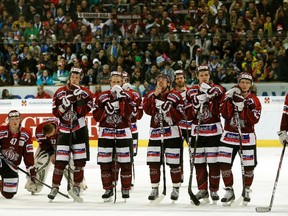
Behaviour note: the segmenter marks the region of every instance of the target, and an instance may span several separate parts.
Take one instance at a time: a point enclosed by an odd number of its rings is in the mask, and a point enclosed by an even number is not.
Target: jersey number
[[[15,145],[17,141],[17,138],[12,138],[10,141],[10,143],[11,145]]]

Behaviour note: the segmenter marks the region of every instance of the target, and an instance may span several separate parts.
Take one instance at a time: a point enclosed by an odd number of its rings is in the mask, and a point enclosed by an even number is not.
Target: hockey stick
[[[243,202],[245,194],[245,173],[244,166],[243,151],[242,138],[242,134],[240,120],[239,113],[237,107],[233,107],[236,109],[234,109],[237,122],[237,128],[239,135],[239,154],[241,166],[242,178],[242,185],[243,187],[241,196],[231,205],[235,206],[238,205],[242,202]]]
[[[275,195],[276,191],[276,188],[278,184],[278,180],[280,175],[280,171],[282,166],[282,162],[283,160],[286,147],[287,143],[285,142],[283,146],[282,152],[281,154],[279,163],[277,172],[276,177],[274,184],[271,198],[270,203],[268,207],[257,207],[255,208],[256,212],[270,212],[272,208]]]
[[[5,157],[1,152],[0,154],[0,158],[4,160],[7,164],[12,166],[13,167],[17,167],[18,171],[19,170],[28,176],[30,176],[30,174],[18,166],[14,165],[13,162],[12,162]],[[36,181],[51,189],[53,188],[49,185],[45,183],[37,178],[35,178]],[[56,193],[58,193],[68,199],[70,199],[69,196],[59,191]]]
[[[159,111],[160,116],[159,120],[160,120],[161,140],[161,153],[163,168],[163,190],[161,195],[156,199],[150,202],[151,205],[156,205],[160,203],[164,198],[166,195],[166,174],[165,161],[164,140],[164,133],[163,118],[163,114],[161,108]]]
[[[117,197],[117,179],[118,175],[117,170],[117,159],[116,144],[117,140],[116,142],[116,123],[114,123],[114,130],[115,128],[114,135],[114,144],[115,144],[113,149],[113,153],[114,169],[114,204],[116,203]],[[120,170],[120,167],[119,168]]]
[[[190,158],[190,173],[188,187],[188,193],[190,197],[190,201],[191,199],[195,205],[198,206],[200,205],[200,202],[194,194],[192,190],[192,184],[193,174],[195,159],[196,152],[199,135],[199,132],[202,119],[203,103],[200,106],[198,121],[197,127],[196,130],[196,135],[193,150],[193,154],[191,154],[191,148],[190,150],[191,143],[189,144],[188,145],[189,154]]]

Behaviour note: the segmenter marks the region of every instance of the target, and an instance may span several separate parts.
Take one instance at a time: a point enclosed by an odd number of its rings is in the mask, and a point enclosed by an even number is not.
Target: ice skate
[[[126,203],[126,199],[130,198],[129,192],[130,191],[126,189],[122,189],[122,197],[125,201]]]
[[[110,202],[112,197],[114,194],[113,195],[113,190],[111,189],[107,190],[106,190],[102,196],[102,198],[104,201],[105,202]]]
[[[179,187],[173,187],[173,189],[171,193],[171,197],[170,195],[171,200],[173,200],[173,202],[177,201],[179,197]]]
[[[221,200],[221,201],[223,204],[223,206],[231,206],[231,205],[234,201],[235,200],[235,196],[234,191],[232,187],[227,187],[225,188],[226,192],[224,196]]]
[[[83,200],[80,196],[80,188],[79,186],[75,186],[67,192],[71,195],[75,202],[77,202],[82,203],[83,201]]]
[[[217,204],[217,201],[220,199],[218,194],[217,191],[211,191],[210,194],[211,198],[213,202],[213,204]]]
[[[203,200],[203,204],[204,202],[205,204],[210,202],[209,199],[209,195],[207,190],[199,190],[195,196],[196,196],[196,197],[199,201]]]
[[[57,187],[52,187],[51,191],[50,192],[47,196],[50,200],[51,201],[55,198],[59,190],[59,188]]]
[[[148,200],[152,201],[156,200],[159,196],[159,191],[158,187],[153,187],[151,192],[149,196],[148,195]]]
[[[245,190],[243,199],[243,203],[241,203],[245,206],[247,206],[250,201],[251,200],[249,194],[253,191],[249,188],[251,187],[245,187]]]

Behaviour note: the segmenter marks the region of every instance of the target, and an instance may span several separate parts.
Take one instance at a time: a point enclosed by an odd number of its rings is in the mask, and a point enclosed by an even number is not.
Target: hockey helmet
[[[175,77],[178,75],[183,75],[185,78],[185,74],[183,70],[176,70],[174,73]]]
[[[210,67],[209,69],[208,65],[206,65],[202,64],[204,65],[199,65],[197,68],[197,70],[198,74],[199,72],[208,71],[210,74]]]
[[[171,79],[168,75],[161,73],[157,76],[156,80],[158,81],[158,79],[162,78],[167,80],[167,83],[171,83]]]
[[[21,116],[19,111],[15,110],[11,110],[8,114],[8,118],[15,117],[20,117]]]
[[[118,76],[122,77],[122,73],[118,71],[112,71],[110,74],[111,78],[113,76]]]
[[[251,85],[253,85],[253,78],[251,74],[246,72],[243,72],[239,74],[238,77],[238,83],[241,81],[239,80],[246,79],[251,81]]]
[[[81,68],[76,67],[72,67],[70,71],[70,75],[73,73],[82,75],[83,71]]]

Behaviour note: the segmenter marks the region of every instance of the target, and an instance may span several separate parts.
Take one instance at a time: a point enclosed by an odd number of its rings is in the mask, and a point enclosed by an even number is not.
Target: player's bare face
[[[72,73],[70,77],[70,83],[73,85],[75,85],[79,86],[80,84],[80,74]]]
[[[251,81],[247,79],[242,79],[238,82],[240,83],[238,84],[242,91],[243,93],[244,91],[244,93],[249,91],[251,86]]]
[[[176,76],[175,81],[175,82],[177,86],[177,87],[181,88],[185,86],[185,79],[183,75],[178,75],[180,76]]]
[[[199,84],[206,83],[208,84],[210,80],[210,76],[209,71],[202,71],[198,73],[197,78],[199,80]]]
[[[15,132],[19,130],[19,127],[21,122],[21,118],[19,117],[10,117],[9,120],[9,126],[13,133],[14,132]]]
[[[160,77],[159,79],[158,77],[157,84],[157,88],[161,88],[162,92],[163,92],[167,89],[168,85],[167,79]]]
[[[111,89],[114,85],[118,85],[122,86],[123,82],[122,77],[118,76],[112,76],[110,81],[110,85]]]

